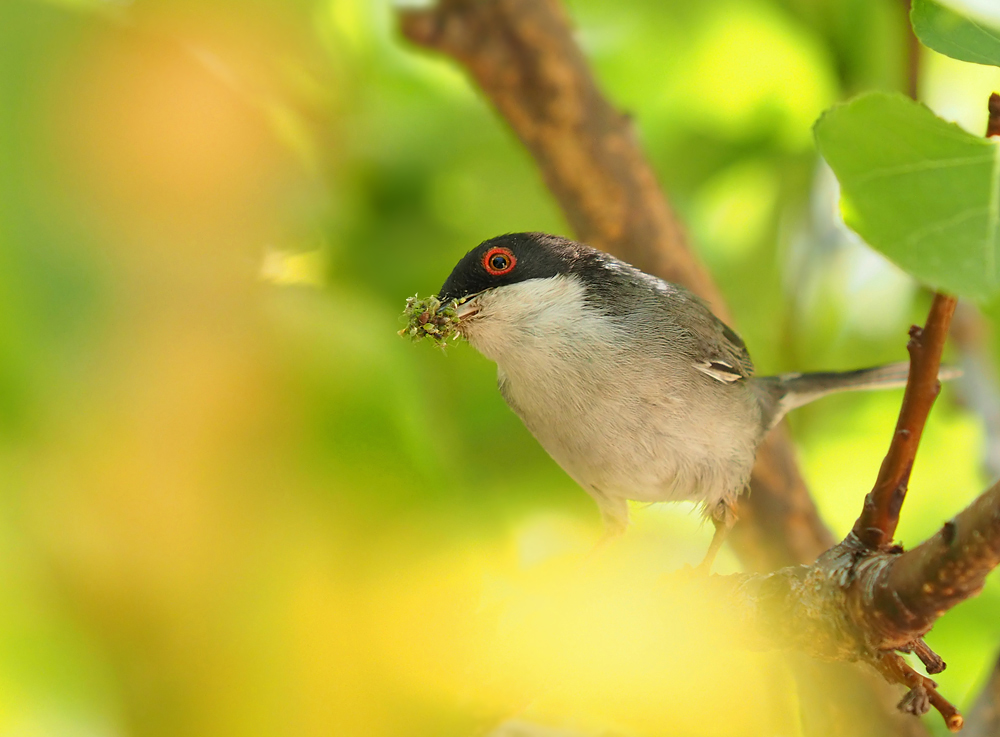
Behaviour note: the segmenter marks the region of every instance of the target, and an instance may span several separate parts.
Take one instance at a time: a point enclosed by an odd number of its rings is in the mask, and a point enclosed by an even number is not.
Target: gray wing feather
[[[695,368],[716,379],[727,383],[749,378],[754,374],[754,367],[746,346],[735,332],[710,312],[702,305],[703,314],[699,315],[703,329],[696,334],[698,355],[695,364]]]

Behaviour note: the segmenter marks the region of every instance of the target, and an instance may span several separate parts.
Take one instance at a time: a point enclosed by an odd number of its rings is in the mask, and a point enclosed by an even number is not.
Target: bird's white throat
[[[462,326],[461,330],[472,346],[485,356],[496,362],[507,373],[522,366],[534,372],[556,367],[547,365],[579,354],[596,345],[613,343],[617,337],[616,325],[586,303],[584,286],[575,276],[559,275],[554,277],[533,279],[488,290],[475,299],[476,314]]]

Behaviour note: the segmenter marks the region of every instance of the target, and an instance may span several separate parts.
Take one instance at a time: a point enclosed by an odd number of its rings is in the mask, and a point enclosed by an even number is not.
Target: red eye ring
[[[513,253],[508,249],[503,247],[495,247],[486,252],[482,262],[485,269],[490,275],[497,276],[501,276],[510,273],[516,265],[517,260]]]

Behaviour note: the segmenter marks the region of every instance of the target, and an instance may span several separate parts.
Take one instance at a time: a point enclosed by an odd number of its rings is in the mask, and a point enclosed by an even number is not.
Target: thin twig
[[[961,730],[964,723],[963,717],[956,708],[939,693],[935,682],[912,669],[899,655],[893,652],[887,652],[878,660],[877,667],[887,679],[907,686],[910,690],[899,704],[900,709],[918,716],[926,713],[932,705],[941,715],[948,729],[953,732]]]
[[[944,344],[957,301],[954,297],[941,293],[936,293],[924,328],[911,327],[908,348],[910,355],[910,372],[894,434],[873,489],[866,497],[862,512],[853,528],[853,534],[869,548],[878,549],[889,545],[895,532],[922,432],[932,405],[940,390],[938,374]]]
[[[1000,95],[994,92],[989,99],[988,107],[989,113],[989,118],[987,128],[986,136],[991,137],[1000,136]]]

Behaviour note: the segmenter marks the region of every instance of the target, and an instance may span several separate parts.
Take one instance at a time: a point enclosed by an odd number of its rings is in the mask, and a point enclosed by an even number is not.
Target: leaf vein
[[[993,154],[989,154],[966,157],[957,157],[945,159],[926,160],[876,169],[855,178],[855,184],[861,184],[876,179],[880,179],[897,175],[951,168],[955,168],[993,162]]]
[[[948,218],[927,225],[911,232],[902,242],[907,246],[912,246],[919,241],[928,235],[948,229],[985,212],[988,214],[992,211],[992,205],[987,205],[968,208]]]

